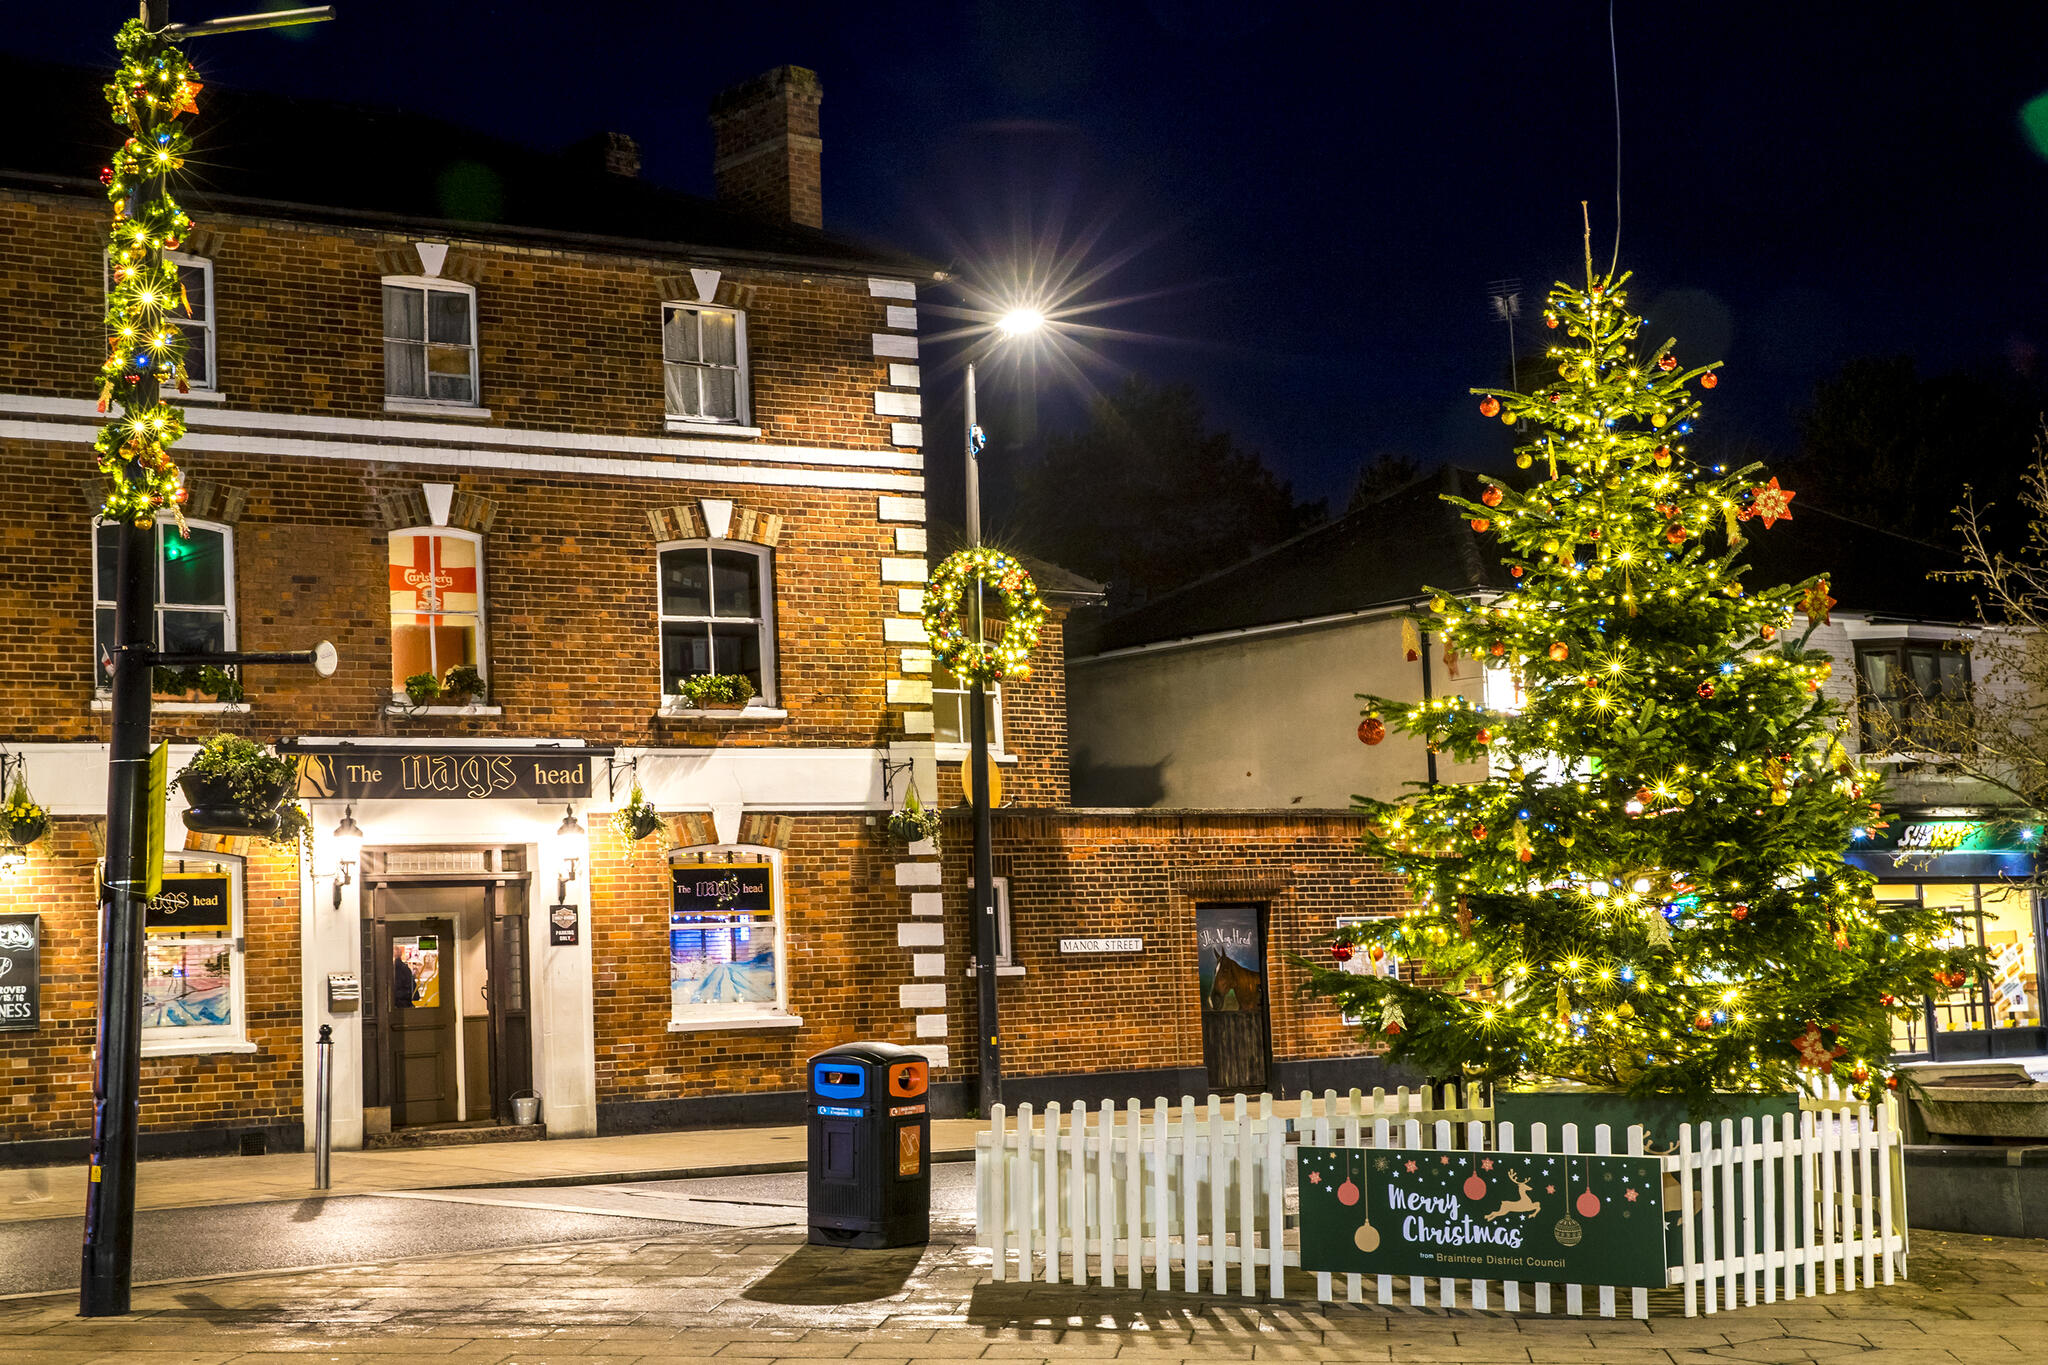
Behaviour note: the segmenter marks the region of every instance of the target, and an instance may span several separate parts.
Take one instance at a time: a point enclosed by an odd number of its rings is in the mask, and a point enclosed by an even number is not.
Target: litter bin
[[[811,1244],[875,1249],[928,1242],[930,1193],[928,1062],[922,1054],[888,1043],[860,1041],[811,1056],[808,1065],[808,1198]]]

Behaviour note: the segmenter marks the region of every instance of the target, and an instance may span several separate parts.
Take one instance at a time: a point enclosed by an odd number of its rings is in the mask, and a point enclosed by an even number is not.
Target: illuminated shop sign
[[[2039,852],[2043,831],[2041,824],[2006,818],[1922,818],[1896,814],[1884,830],[1861,828],[1854,831],[1847,857],[1851,864],[1892,879],[1982,878],[2029,875]]]

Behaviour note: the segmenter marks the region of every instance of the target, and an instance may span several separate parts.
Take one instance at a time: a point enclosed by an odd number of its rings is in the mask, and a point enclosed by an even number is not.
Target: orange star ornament
[[[1767,529],[1771,528],[1777,519],[1792,520],[1789,503],[1797,494],[1792,490],[1782,489],[1777,478],[1773,476],[1767,484],[1761,484],[1750,490],[1752,514],[1760,518]]]

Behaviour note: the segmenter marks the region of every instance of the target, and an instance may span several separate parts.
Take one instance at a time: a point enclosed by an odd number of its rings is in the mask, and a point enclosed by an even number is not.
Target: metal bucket
[[[524,1091],[511,1097],[510,1101],[515,1125],[522,1126],[530,1126],[536,1123],[540,1100],[536,1092]]]

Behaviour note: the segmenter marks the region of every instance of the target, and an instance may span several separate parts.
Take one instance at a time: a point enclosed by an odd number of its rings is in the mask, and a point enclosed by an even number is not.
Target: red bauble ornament
[[[1710,389],[1716,387],[1719,381],[1715,373],[1710,371],[1700,376],[1700,383],[1703,388]]]
[[[1658,357],[1657,364],[1660,369],[1668,372],[1676,368],[1677,362],[1674,355],[1667,354]]]
[[[1523,575],[1524,571],[1522,567],[1518,565],[1510,567],[1511,577],[1519,578]]]
[[[1489,529],[1490,523],[1486,518],[1473,518],[1470,523],[1474,532],[1485,533]]]
[[[1662,467],[1669,465],[1671,458],[1671,451],[1668,445],[1659,447],[1654,453],[1653,457],[1656,464]]]
[[[1667,541],[1674,545],[1679,545],[1684,542],[1688,534],[1682,526],[1673,526],[1667,530],[1666,535]]]
[[[1479,409],[1484,416],[1491,417],[1497,415],[1500,409],[1500,405],[1497,399],[1491,396],[1486,396],[1479,405]]]
[[[1481,728],[1476,735],[1476,742],[1482,745],[1490,744],[1492,736],[1489,729]]]
[[[1330,947],[1333,958],[1340,963],[1347,962],[1353,955],[1353,950],[1350,946],[1343,944],[1335,944]]]
[[[1545,315],[1545,323],[1548,328],[1554,329],[1560,324],[1555,315]]]
[[[1583,1191],[1578,1197],[1575,1204],[1577,1211],[1581,1217],[1588,1218],[1596,1216],[1603,1207],[1601,1199],[1590,1188]]]
[[[1775,626],[1766,625],[1760,629],[1761,638],[1767,641],[1776,638],[1778,631]]]
[[[1481,495],[1481,500],[1487,507],[1497,507],[1503,499],[1503,494],[1498,487],[1489,486]]]
[[[1750,911],[1748,904],[1738,904],[1732,908],[1731,913],[1734,919],[1740,921],[1746,919]]]
[[[1488,1192],[1489,1187],[1484,1178],[1476,1172],[1469,1177],[1463,1186],[1463,1191],[1467,1199],[1476,1202],[1484,1199]]]
[[[1858,1083],[1864,1083],[1869,1080],[1871,1074],[1868,1067],[1859,1064],[1852,1071],[1852,1078]]]
[[[1711,682],[1702,682],[1697,689],[1698,695],[1703,699],[1711,699],[1715,694],[1715,688]]]
[[[1494,656],[1503,656],[1506,648],[1502,642],[1496,641],[1489,644],[1489,653]]]
[[[1369,746],[1378,745],[1387,737],[1387,729],[1382,719],[1376,716],[1368,716],[1361,721],[1357,729],[1357,735],[1360,741]]]
[[[1474,838],[1483,841],[1487,836],[1486,826],[1478,825],[1473,827],[1472,833]]]
[[[1569,647],[1563,642],[1554,642],[1548,647],[1547,654],[1550,660],[1557,662],[1564,662],[1569,656]]]

